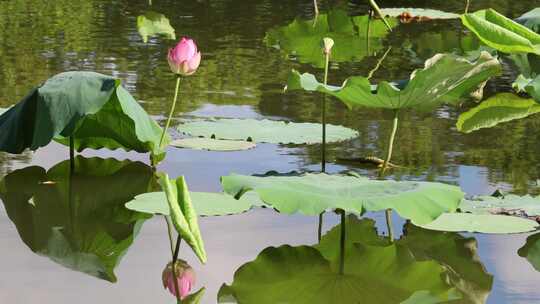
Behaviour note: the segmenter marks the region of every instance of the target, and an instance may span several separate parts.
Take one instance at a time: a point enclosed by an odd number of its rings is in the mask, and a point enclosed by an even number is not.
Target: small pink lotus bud
[[[195,279],[196,279],[194,270],[183,260],[177,260],[175,266],[176,279],[178,286],[178,294],[176,293],[176,289],[174,281],[175,277],[173,274],[173,270],[172,261],[167,265],[162,274],[162,279],[164,288],[168,289],[171,294],[176,297],[178,296],[182,299],[186,298],[194,285],[195,285]]]
[[[173,73],[185,76],[192,75],[196,71],[199,66],[201,59],[201,53],[197,49],[195,42],[191,39],[183,37],[179,43],[173,48],[169,50],[167,59],[171,70]]]

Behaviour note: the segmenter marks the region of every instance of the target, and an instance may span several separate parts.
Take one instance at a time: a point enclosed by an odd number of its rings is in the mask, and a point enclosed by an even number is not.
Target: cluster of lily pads
[[[325,81],[319,82],[313,74],[292,71],[287,82],[287,91],[301,90],[333,96],[351,109],[366,107],[386,109],[394,113],[394,123],[380,180],[371,179],[354,174],[296,173],[251,176],[232,174],[221,178],[223,193],[189,192],[184,176],[173,180],[143,164],[74,157],[74,151],[105,148],[149,153],[153,166],[163,160],[169,145],[183,148],[228,151],[251,149],[258,143],[289,144],[324,144],[349,140],[358,136],[358,132],[342,126],[326,125],[323,113],[322,124],[266,120],[217,118],[184,120],[177,126],[180,133],[191,136],[173,140],[168,134],[161,140],[163,130],[122,86],[120,80],[92,72],[66,72],[53,77],[34,89],[16,105],[0,112],[0,151],[19,154],[27,149],[36,150],[54,141],[70,147],[70,161],[61,163],[48,171],[38,167],[30,167],[12,172],[0,182],[0,196],[25,243],[33,250],[61,264],[111,281],[115,280],[113,269],[150,213],[165,215],[203,263],[208,259],[196,217],[236,214],[258,207],[272,208],[281,213],[315,215],[334,210],[342,212],[341,231],[333,229],[315,246],[268,248],[238,271],[232,285],[221,288],[220,301],[271,303],[290,301],[295,289],[318,297],[317,302],[332,302],[336,296],[391,298],[377,303],[418,303],[418,299],[452,300],[461,297],[472,297],[462,284],[442,284],[441,273],[453,280],[463,279],[459,271],[452,272],[436,263],[407,258],[407,252],[437,260],[443,259],[443,254],[417,247],[406,237],[397,241],[378,238],[369,220],[367,228],[355,217],[345,218],[345,213],[361,214],[392,209],[409,222],[409,230],[424,228],[443,231],[493,233],[518,233],[537,230],[540,198],[514,196],[465,198],[459,187],[433,182],[383,180],[389,162],[401,110],[430,111],[444,104],[456,105],[481,91],[488,80],[502,72],[500,60],[512,60],[521,72],[514,84],[517,92],[531,96],[526,99],[511,93],[500,93],[459,116],[457,129],[466,133],[540,112],[540,71],[537,67],[540,44],[538,8],[514,21],[490,9],[461,15],[417,9],[378,9],[381,20],[370,16],[350,17],[338,10],[316,15],[313,21],[296,20],[288,26],[269,30],[265,42],[314,67],[325,67]],[[413,71],[407,80],[370,83],[371,75],[349,77],[341,86],[327,85],[329,59],[337,62],[358,61],[383,45],[382,40],[407,12],[409,19],[457,18],[488,47],[468,55],[437,54],[425,62],[424,68]],[[137,21],[140,34],[146,43],[152,35],[161,34],[174,39],[175,33],[165,16],[152,12],[139,17]],[[538,267],[538,237],[519,251]],[[367,276],[395,291],[385,294],[372,294],[376,288],[350,282],[367,282]],[[421,279],[408,284],[389,282],[392,274],[421,274]],[[275,287],[268,298],[268,282],[279,282],[288,277],[294,284]],[[338,282],[323,295],[311,289],[331,282]],[[324,54],[320,43],[332,37],[334,46],[326,44]],[[65,218],[42,216],[48,212],[66,214]],[[341,247],[328,245],[341,234]],[[115,223],[115,239],[111,238],[110,223]],[[387,262],[394,266],[381,270],[376,267]],[[305,294],[296,294],[298,298],[313,304]],[[91,183],[106,183],[107,187],[91,187]],[[32,219],[32,230],[24,221]],[[135,178],[117,178],[123,174]],[[75,235],[84,242],[75,242]],[[120,192],[109,190],[117,186]],[[107,189],[107,194],[95,190]],[[352,299],[339,302],[353,303]]]

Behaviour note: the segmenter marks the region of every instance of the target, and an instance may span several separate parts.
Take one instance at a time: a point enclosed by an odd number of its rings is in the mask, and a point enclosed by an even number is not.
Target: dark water
[[[204,58],[196,74],[182,83],[180,104],[175,115],[238,117],[268,117],[299,122],[318,122],[320,115],[319,98],[309,94],[295,93],[283,94],[282,90],[291,67],[321,76],[323,71],[265,44],[264,37],[270,29],[289,24],[297,17],[309,19],[313,16],[312,1],[154,1],[151,7],[146,1],[0,1],[0,108],[14,104],[33,87],[57,73],[70,70],[92,70],[118,77],[149,113],[161,120],[170,107],[174,84],[165,56],[174,41],[154,37],[144,44],[136,28],[136,17],[149,10],[160,12],[169,18],[178,36],[188,35],[196,39]],[[170,256],[165,224],[162,218],[146,219],[139,235],[115,271],[118,282],[114,284],[72,271],[36,254],[28,248],[47,256],[38,231],[60,226],[72,229],[71,246],[85,247],[84,239],[100,231],[114,232],[116,240],[126,240],[139,219],[119,209],[125,197],[144,191],[143,186],[131,188],[147,171],[145,164],[96,161],[87,167],[120,167],[128,171],[114,172],[110,180],[82,179],[78,198],[89,210],[64,211],[61,194],[57,197],[47,192],[40,194],[54,209],[41,211],[0,209],[0,303],[148,303],[174,301],[161,287],[161,272]],[[405,167],[394,172],[392,178],[441,181],[458,185],[468,194],[490,194],[496,189],[523,194],[540,194],[540,122],[536,116],[466,135],[456,132],[455,123],[458,115],[471,105],[462,108],[446,107],[430,114],[403,113],[392,162]],[[201,227],[210,260],[202,267],[185,247],[180,254],[194,266],[198,275],[197,287],[207,287],[203,303],[215,303],[217,291],[222,284],[232,282],[234,272],[269,246],[314,244],[317,240],[317,218],[280,215],[270,210],[256,210],[242,215],[201,219]],[[477,296],[469,303],[540,303],[540,274],[516,251],[525,244],[527,235],[507,236],[466,235],[477,242],[466,258],[455,258],[460,254],[450,251],[445,258],[481,273],[473,278],[460,273]],[[219,177],[233,172],[245,174],[263,173],[268,171],[319,170],[320,145],[285,147],[262,143],[256,149],[244,152],[222,153],[170,149],[166,159],[158,168],[172,176],[185,175],[191,190],[198,191],[220,191]],[[470,38],[457,20],[401,24],[368,54],[351,62],[332,63],[330,82],[338,84],[351,74],[366,75],[388,47],[392,47],[387,58],[374,76],[375,80],[403,78],[437,52],[466,52],[463,41]],[[378,110],[349,111],[339,103],[332,103],[327,120],[358,130],[361,137],[349,143],[329,145],[328,154],[331,160],[342,154],[382,156],[391,126],[391,114]],[[67,158],[67,149],[56,143],[36,152],[17,156],[0,153],[0,173],[5,174],[31,165],[42,174]],[[470,10],[491,7],[508,16],[515,17],[539,5],[540,1],[473,1]],[[367,2],[330,1],[321,4],[321,11],[341,9],[352,15],[366,14]],[[485,96],[510,89],[510,83],[516,76],[505,61],[505,73],[487,85]],[[83,152],[85,157],[95,156],[148,163],[147,156],[116,151]],[[461,13],[465,1],[415,1],[413,5]],[[110,227],[91,220],[103,210],[99,204],[106,201],[114,207],[105,217],[122,218],[120,226]],[[374,170],[330,163],[328,171],[354,170],[372,177]],[[24,221],[25,212],[35,212],[35,218],[49,218],[49,222],[30,225]],[[381,1],[379,5],[387,7],[414,6],[408,1]],[[324,226],[326,232],[338,223],[338,216],[328,214]],[[374,214],[380,233],[385,233],[384,215]],[[54,218],[63,212],[73,215],[70,223]],[[395,229],[400,231],[404,221],[395,218]],[[465,238],[456,234],[436,234],[440,237]],[[431,259],[444,264],[445,256]],[[123,247],[119,247],[109,250],[117,254]]]

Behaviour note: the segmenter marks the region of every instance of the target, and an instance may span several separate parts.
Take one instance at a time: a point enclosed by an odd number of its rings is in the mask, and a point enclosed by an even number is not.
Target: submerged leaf
[[[159,182],[166,195],[167,201],[169,205],[171,218],[174,226],[179,234],[193,250],[202,263],[206,263],[207,259],[203,241],[200,232],[198,224],[198,217],[194,207],[193,207],[189,190],[183,176],[178,177],[176,180],[169,179],[168,175],[164,173],[159,174]]]
[[[458,232],[474,232],[494,234],[522,233],[535,230],[540,225],[535,221],[511,216],[497,215],[493,215],[462,213],[445,213],[440,216],[434,221],[421,227],[432,230]]]
[[[149,216],[125,209],[124,204],[135,196],[146,191],[153,182],[153,170],[141,162],[118,161],[113,159],[86,158],[78,157],[75,160],[75,171],[71,172],[69,161],[65,161],[54,166],[47,172],[41,167],[32,166],[11,172],[0,183],[0,196],[10,220],[14,223],[22,240],[33,252],[42,255],[67,268],[113,282],[117,281],[114,271],[136,237],[143,223]]]
[[[207,138],[211,138],[235,140],[246,140],[261,143],[290,144],[313,144],[322,142],[321,133],[321,124],[313,123],[297,123],[271,120],[241,119],[223,119],[203,120],[196,120],[188,121],[178,126],[179,131],[192,136],[202,136]],[[326,124],[326,143],[337,142],[351,139],[358,136],[358,132],[348,128],[341,126]]]
[[[149,11],[137,17],[137,25],[138,31],[142,38],[145,44],[147,42],[149,37],[157,35],[162,35],[169,39],[173,40],[176,39],[175,30],[171,25],[168,18],[167,18],[162,14],[153,11]]]
[[[256,147],[255,143],[246,141],[238,140],[220,140],[209,138],[186,138],[172,141],[170,145],[175,147],[182,148],[202,150],[217,151],[234,151],[247,150],[252,149]]]
[[[86,148],[98,149],[100,148],[133,150],[139,152],[151,152],[159,158],[163,156],[164,150],[159,147],[159,141],[162,130],[159,126],[121,85],[119,80],[108,76],[92,72],[65,72],[52,77],[41,86],[34,89],[18,103],[0,116],[0,151],[18,154],[27,149],[35,150],[46,145],[53,139],[69,146],[69,136],[73,137],[75,149],[80,152]],[[168,143],[168,136],[164,142]]]
[[[500,93],[484,101],[476,107],[460,115],[456,124],[457,129],[462,132],[469,133],[484,128],[490,128],[502,123],[524,118],[533,114],[540,112],[540,105],[531,99],[524,99],[514,94],[508,93]]]
[[[401,85],[384,81],[379,83],[377,87],[372,86],[367,78],[358,76],[348,78],[341,87],[331,86],[325,86],[316,80],[314,75],[307,73],[302,74],[293,70],[289,77],[287,88],[293,90],[319,91],[335,96],[351,108],[360,106],[393,109],[414,108],[420,110],[429,110],[443,103],[453,103],[477,90],[480,85],[491,77],[500,73],[501,69],[499,61],[486,52],[482,52],[476,61],[470,62],[464,58],[450,54],[438,54],[426,61],[424,69],[413,72],[408,83]]]
[[[237,200],[232,196],[222,193],[198,192],[190,192],[194,207],[197,213],[202,216],[214,216],[234,214],[245,212],[254,206],[259,206],[263,205],[256,195],[248,194]],[[144,213],[155,214],[170,215],[170,209],[167,202],[167,198],[164,192],[152,192],[136,196],[135,199],[126,204],[126,208]]]
[[[445,212],[454,212],[462,198],[463,194],[458,187],[439,183],[405,181],[401,182],[387,180],[382,181],[353,176],[320,174],[308,174],[297,176],[274,176],[262,177],[238,175],[233,174],[221,178],[224,191],[233,195],[239,196],[248,191],[255,191],[263,202],[275,208],[280,212],[289,213],[300,213],[308,215],[317,215],[327,210],[340,209],[350,212],[359,213],[366,211],[380,211],[390,208],[395,210],[399,215],[416,223],[423,224],[431,222],[441,214]]]
[[[461,16],[462,23],[474,33],[483,42],[487,45],[500,51],[506,53],[531,53],[540,54],[540,35],[526,27],[500,14],[492,9],[478,11],[470,14],[465,14]]]

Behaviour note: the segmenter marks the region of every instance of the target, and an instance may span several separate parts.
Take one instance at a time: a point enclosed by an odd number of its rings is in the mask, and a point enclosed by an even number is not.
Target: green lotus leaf
[[[330,59],[335,62],[358,62],[373,52],[383,48],[382,39],[390,32],[382,20],[376,19],[369,19],[368,15],[352,17],[344,10],[335,9],[323,14],[319,14],[314,20],[295,19],[292,23],[285,26],[273,28],[266,33],[265,42],[268,46],[278,48],[287,55],[297,57],[299,62],[311,64],[320,68],[324,67],[325,61],[322,49],[322,39],[326,37],[332,38],[335,42]],[[391,27],[396,27],[399,21],[392,18],[387,20]],[[367,38],[368,22],[370,32]]]
[[[477,90],[480,85],[491,77],[500,73],[501,69],[499,61],[486,52],[482,52],[476,61],[470,62],[462,57],[450,54],[438,54],[426,61],[424,69],[412,72],[409,82],[404,84],[389,83],[384,81],[373,87],[367,78],[358,76],[348,78],[341,87],[331,86],[325,86],[317,81],[314,75],[307,73],[302,74],[293,70],[289,77],[287,89],[292,90],[318,91],[329,94],[338,98],[350,108],[362,106],[379,108],[396,109],[414,108],[420,110],[429,110],[443,103],[453,103]]]
[[[429,224],[421,225],[422,228],[433,230],[455,232],[475,232],[493,234],[498,234],[521,233],[535,230],[540,225],[535,221],[512,216],[462,213],[445,213]]]
[[[450,13],[434,9],[412,8],[384,8],[380,10],[384,16],[393,17],[400,17],[406,14],[412,18],[438,19],[456,19],[460,17],[460,14]]]
[[[200,233],[196,211],[192,203],[191,196],[184,178],[183,176],[178,177],[176,180],[170,179],[166,173],[159,173],[159,182],[165,194],[170,210],[170,214],[174,227],[182,238],[192,249],[202,263],[206,263],[207,259],[203,241]]]
[[[327,210],[340,209],[350,212],[360,214],[366,211],[379,211],[391,208],[395,210],[399,215],[416,223],[423,224],[431,222],[444,212],[453,212],[457,207],[463,196],[459,187],[438,183],[407,181],[402,182],[386,180],[382,181],[354,176],[319,174],[307,174],[296,176],[269,176],[265,177],[249,176],[232,174],[221,178],[222,185],[225,192],[240,197],[244,193],[250,191],[256,192],[262,201],[281,212],[290,214],[298,212],[307,215],[317,215]]]
[[[159,159],[164,156],[164,150],[159,147],[159,142],[162,130],[158,125],[120,84],[120,80],[101,74],[90,72],[65,72],[52,77],[42,85],[34,89],[18,103],[0,116],[0,151],[18,154],[27,149],[35,150],[46,145],[53,139],[68,146],[70,137],[74,138],[74,146],[77,151],[81,151],[87,148],[97,149],[101,148],[133,150],[141,153],[150,152]],[[169,143],[167,137],[165,144]]]
[[[209,138],[202,138],[196,137],[194,138],[186,138],[172,141],[170,145],[175,147],[182,148],[201,150],[218,151],[233,151],[248,150],[256,147],[255,143],[246,141],[238,140],[220,140]]]
[[[11,172],[0,183],[0,196],[8,216],[15,225],[22,240],[32,251],[70,269],[113,282],[117,281],[114,271],[136,237],[143,223],[149,216],[125,209],[124,204],[135,196],[146,191],[153,184],[153,172],[151,168],[139,162],[119,161],[112,159],[84,158],[78,156],[75,160],[75,170],[71,173],[69,160],[53,166],[47,173],[42,167],[32,166]]]
[[[526,78],[522,75],[520,75],[513,84],[514,88],[519,92],[525,92],[532,97],[536,101],[540,104],[540,75],[537,76],[533,78]]]
[[[240,267],[235,273],[233,283],[229,286],[223,285],[219,293],[219,303],[356,303],[361,298],[363,303],[401,303],[410,299],[417,291],[425,291],[440,301],[448,301],[459,297],[454,288],[441,279],[446,269],[435,261],[417,261],[411,255],[407,247],[397,244],[392,244],[377,236],[373,220],[361,221],[349,216],[346,220],[346,244],[343,275],[339,273],[340,230],[338,226],[327,233],[317,247],[303,246],[293,247],[286,245],[277,248],[269,247],[262,251],[255,260]],[[439,303],[435,301],[419,303]]]
[[[153,11],[149,11],[137,17],[137,25],[138,31],[142,38],[145,44],[147,42],[149,37],[157,35],[162,35],[169,39],[173,40],[176,39],[175,30],[171,25],[168,18],[167,18],[162,14]]]
[[[206,290],[204,287],[202,287],[196,292],[189,295],[184,299],[182,301],[183,304],[199,304],[203,298]]]
[[[503,197],[483,196],[475,197],[469,200],[463,200],[459,207],[464,212],[476,214],[497,214],[512,215],[526,217],[533,217],[540,216],[540,197],[534,197],[529,195],[521,196],[509,194]]]
[[[525,245],[518,250],[519,256],[526,258],[533,267],[538,271],[540,271],[540,233],[537,233],[528,237]]]
[[[540,105],[532,99],[525,99],[510,93],[500,93],[484,101],[479,105],[472,109],[460,115],[456,124],[457,129],[462,132],[469,133],[484,128],[490,128],[502,123],[524,118],[537,113],[540,112]]]
[[[538,7],[537,7],[519,17],[515,19],[515,21],[536,32],[538,33],[540,30],[540,8]]]
[[[261,120],[251,119],[224,119],[207,120],[201,119],[188,121],[178,126],[179,131],[192,136],[200,136],[208,138],[212,138],[234,140],[245,140],[260,143],[291,144],[313,144],[322,142],[321,133],[322,124],[314,123],[298,123],[270,120],[265,119]],[[348,128],[341,126],[326,124],[326,142],[328,143],[348,140],[358,136],[358,132]]]
[[[468,28],[483,42],[487,45],[500,51],[506,53],[531,53],[540,54],[540,35],[526,27],[500,14],[492,9],[487,9],[468,14],[461,15],[462,23]]]
[[[222,193],[198,192],[189,192],[196,212],[201,216],[216,216],[242,213],[249,210],[254,206],[261,206],[263,205],[254,193],[249,193],[237,200],[232,196]],[[167,198],[164,192],[151,192],[136,196],[133,200],[129,202],[125,205],[128,209],[140,212],[152,214],[170,215],[170,209],[167,202]]]

